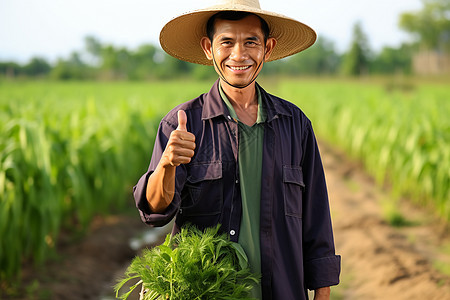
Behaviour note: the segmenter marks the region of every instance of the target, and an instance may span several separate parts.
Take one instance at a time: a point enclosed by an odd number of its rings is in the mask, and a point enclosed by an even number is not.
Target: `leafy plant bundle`
[[[144,300],[166,299],[177,300],[190,300],[221,299],[225,300],[238,299],[250,299],[249,294],[254,284],[259,282],[259,277],[251,273],[246,254],[240,245],[229,240],[226,234],[219,234],[219,226],[202,231],[193,226],[188,226],[181,229],[181,232],[172,237],[169,233],[164,243],[151,249],[145,249],[140,256],[135,257],[125,272],[125,277],[115,286],[116,296],[122,299],[126,299],[134,289],[142,284],[147,291],[144,296]],[[119,291],[125,283],[133,279],[140,279],[136,284],[130,287],[130,291],[119,296]]]

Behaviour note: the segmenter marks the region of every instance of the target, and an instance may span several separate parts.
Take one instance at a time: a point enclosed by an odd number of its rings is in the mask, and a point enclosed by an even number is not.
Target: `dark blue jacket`
[[[286,300],[307,299],[307,290],[339,284],[340,256],[335,255],[335,251],[326,184],[320,155],[310,121],[299,108],[289,102],[267,93],[260,87],[264,108],[267,114],[264,133],[260,226],[262,284],[263,299]],[[222,224],[221,228],[230,234],[231,241],[238,241],[242,208],[239,183],[238,156],[238,123],[231,118],[228,110],[220,96],[217,81],[209,92],[176,107],[163,118],[160,124],[148,172],[144,174],[134,188],[134,196],[143,221],[154,226],[166,225],[175,215],[175,231],[188,221],[202,228]],[[177,112],[182,108],[188,116],[187,130],[196,136],[195,154],[190,163],[177,167],[174,199],[164,213],[158,214],[150,211],[146,198],[146,186],[148,177],[155,169],[164,150],[171,132],[177,128]]]

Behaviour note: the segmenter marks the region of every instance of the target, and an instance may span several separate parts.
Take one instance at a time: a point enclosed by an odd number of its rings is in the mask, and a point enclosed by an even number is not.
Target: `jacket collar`
[[[229,111],[224,102],[221,98],[219,90],[219,78],[214,84],[208,93],[205,94],[204,99],[204,104],[202,114],[202,120],[211,119],[222,115],[227,118],[230,114]],[[261,93],[263,105],[266,110],[267,117],[266,121],[269,122],[277,118],[281,115],[288,116],[292,116],[290,111],[283,102],[274,96],[268,93],[257,83],[256,83]]]

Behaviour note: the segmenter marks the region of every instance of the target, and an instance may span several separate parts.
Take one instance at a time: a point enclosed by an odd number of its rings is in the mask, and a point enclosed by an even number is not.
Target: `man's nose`
[[[237,61],[242,61],[246,59],[247,57],[247,55],[245,47],[239,43],[236,43],[233,48],[230,57],[231,59]]]

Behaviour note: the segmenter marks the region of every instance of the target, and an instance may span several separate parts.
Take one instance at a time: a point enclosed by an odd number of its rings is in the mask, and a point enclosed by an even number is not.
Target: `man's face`
[[[257,16],[251,15],[236,21],[217,19],[215,22],[215,32],[212,43],[207,37],[203,38],[201,43],[204,51],[208,59],[215,61],[215,68],[217,73],[222,75],[230,84],[239,87],[248,85],[259,73],[261,69],[263,61],[268,59],[276,42],[273,38],[269,38],[265,43],[260,21]]]

